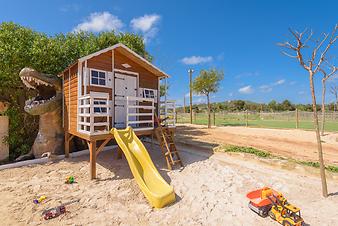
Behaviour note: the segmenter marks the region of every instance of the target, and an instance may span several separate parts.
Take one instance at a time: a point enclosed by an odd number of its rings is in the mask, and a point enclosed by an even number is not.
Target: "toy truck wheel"
[[[269,211],[268,214],[269,215],[271,219],[276,220],[276,218],[275,214],[271,211]]]
[[[264,218],[268,216],[268,211],[267,211],[264,209],[260,209],[258,214],[262,217]]]
[[[292,226],[292,224],[291,223],[287,221],[283,221],[282,225],[285,226]]]

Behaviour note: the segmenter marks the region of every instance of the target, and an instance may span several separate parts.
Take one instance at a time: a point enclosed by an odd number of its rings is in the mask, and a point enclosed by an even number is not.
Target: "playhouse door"
[[[136,96],[137,83],[136,82],[136,77],[126,75],[118,73],[115,73],[115,114],[114,127],[117,128],[125,128],[126,126],[126,97],[129,96]]]

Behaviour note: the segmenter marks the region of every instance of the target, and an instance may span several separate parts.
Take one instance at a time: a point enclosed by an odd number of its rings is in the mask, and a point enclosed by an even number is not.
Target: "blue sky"
[[[178,100],[178,104],[183,104],[183,98],[188,92],[188,76],[187,69],[194,68],[196,77],[201,69],[216,68],[224,71],[225,77],[221,84],[220,91],[213,96],[212,101],[222,101],[234,99],[243,99],[260,102],[267,102],[273,99],[280,101],[287,99],[297,103],[307,103],[311,101],[308,85],[308,77],[305,71],[292,59],[282,55],[276,43],[288,40],[288,27],[301,30],[307,27],[312,28],[316,35],[331,31],[335,23],[338,23],[338,2],[301,0],[295,1],[188,1],[161,1],[157,0],[139,1],[120,0],[110,1],[68,1],[64,0],[56,1],[12,1],[1,1],[0,14],[0,22],[7,21],[12,21],[51,35],[62,32],[69,32],[78,29],[90,30],[95,32],[112,29],[141,33],[145,38],[147,49],[155,58],[154,63],[172,76],[169,81],[170,85],[170,98]],[[316,86],[319,97],[320,91],[320,75],[318,74]],[[205,98],[198,96],[194,96],[194,102],[203,102]],[[338,46],[331,49],[331,55],[338,55]],[[332,96],[328,93],[328,101],[334,100]]]

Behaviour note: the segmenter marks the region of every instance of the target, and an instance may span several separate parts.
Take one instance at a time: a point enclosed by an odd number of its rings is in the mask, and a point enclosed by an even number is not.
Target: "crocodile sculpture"
[[[23,68],[19,75],[25,86],[38,92],[38,95],[26,101],[24,109],[26,112],[32,115],[39,115],[39,130],[36,138],[30,152],[27,156],[32,155],[36,158],[40,158],[43,153],[49,153],[53,155],[62,154],[64,150],[64,132],[62,128],[62,92],[61,81],[55,75],[45,74],[30,68]]]

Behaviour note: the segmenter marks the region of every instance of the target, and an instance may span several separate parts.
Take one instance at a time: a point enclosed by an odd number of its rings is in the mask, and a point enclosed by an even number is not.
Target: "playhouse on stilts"
[[[159,91],[161,79],[167,79],[168,75],[130,49],[122,44],[117,44],[79,59],[58,75],[62,78],[63,90],[63,125],[65,132],[65,156],[69,156],[70,141],[75,136],[85,140],[88,144],[90,152],[90,175],[93,180],[96,176],[96,156],[110,140],[117,140],[120,149],[129,148],[128,143],[122,144],[118,142],[123,142],[123,136],[116,139],[119,133],[111,133],[111,129],[125,129],[130,127],[132,132],[137,136],[156,136],[166,160],[169,169],[176,164],[182,165],[178,152],[175,146],[173,136],[175,128],[175,102],[167,100],[161,102]]]

